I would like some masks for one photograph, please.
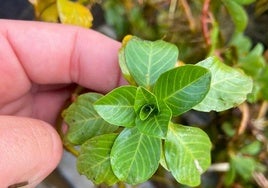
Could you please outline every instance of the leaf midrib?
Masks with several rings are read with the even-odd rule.
[[[136,149],[134,155],[133,154],[133,159],[130,164],[129,167],[128,171],[127,172],[127,178],[129,176],[129,172],[131,171],[133,165],[136,158],[137,152],[138,154],[138,149]],[[143,133],[140,133],[140,135],[137,147],[135,148],[139,148],[141,144],[142,137],[144,136]]]

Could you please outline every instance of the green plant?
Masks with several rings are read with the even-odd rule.
[[[200,111],[222,111],[241,104],[252,90],[252,80],[240,70],[232,68],[224,64],[216,57],[210,57],[194,65],[186,65],[176,66],[178,58],[178,50],[175,45],[159,40],[154,42],[142,40],[136,37],[127,37],[119,53],[119,58],[121,69],[126,79],[131,85],[118,87],[104,96],[96,93],[88,93],[80,95],[62,114],[69,127],[64,139],[69,148],[73,145],[81,145],[80,149],[74,152],[78,155],[77,163],[78,171],[86,176],[96,184],[104,183],[110,185],[120,182],[135,184],[141,183],[151,178],[158,168],[159,164],[171,173],[179,183],[191,186],[196,186],[200,184],[200,176],[211,165],[210,152],[212,145],[206,133],[199,128],[191,126],[185,126],[177,122],[174,118],[192,109]]]

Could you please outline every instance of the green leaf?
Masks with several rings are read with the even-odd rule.
[[[236,30],[239,32],[243,32],[245,29],[247,25],[248,21],[248,17],[246,12],[244,8],[234,0],[222,0],[223,3],[227,9],[236,27]]]
[[[140,114],[149,110],[147,114],[150,115],[151,109],[154,109],[157,113],[159,110],[159,108],[157,99],[154,95],[154,94],[142,87],[138,87],[136,94],[134,106],[135,111]]]
[[[78,97],[66,110],[64,110],[62,115],[65,121],[68,125],[68,131],[66,137],[68,141],[76,145],[82,144],[88,139],[97,135],[108,133],[115,131],[119,127],[111,125],[104,121],[93,108],[93,103],[97,100],[103,96],[101,94],[93,93],[86,93],[88,94],[83,94]]]
[[[172,113],[168,106],[165,103],[161,102],[159,104],[159,111],[153,113],[149,115],[149,117],[145,119],[143,119],[138,116],[136,118],[136,125],[139,130],[140,131],[145,134],[148,135],[161,138],[165,138],[167,133],[168,127],[168,125],[171,119],[172,115]]]
[[[57,0],[58,14],[59,12],[60,21],[64,24],[68,24],[77,25],[83,27],[88,28],[92,26],[93,17],[91,13],[88,8],[76,2],[74,2],[67,0]]]
[[[224,122],[222,125],[222,129],[227,136],[231,137],[235,136],[236,132],[236,131],[233,126],[232,122],[226,121],[228,122]]]
[[[231,186],[235,180],[236,176],[236,171],[235,169],[231,164],[230,167],[228,171],[226,173],[224,177],[224,183],[227,187],[231,187]]]
[[[155,84],[154,92],[158,99],[163,100],[169,107],[172,110],[173,116],[179,115],[189,110],[203,100],[209,90],[210,84],[211,75],[209,71],[205,68],[199,66],[189,65],[178,67],[162,74]]]
[[[154,42],[142,40],[136,37],[133,37],[127,42],[124,53],[125,55],[126,64],[128,68],[129,72],[139,86],[142,86],[150,90],[153,86],[160,75],[168,70],[173,69],[177,61],[178,55],[178,50],[176,46],[172,44],[165,42],[161,40],[155,41]]]
[[[256,140],[254,141],[253,142],[246,145],[240,150],[241,153],[247,155],[256,155],[261,151],[262,147],[262,145],[260,141]]]
[[[235,155],[237,156],[232,156],[231,161],[231,165],[235,170],[243,179],[247,181],[251,179],[256,166],[256,162],[253,158],[241,156]]]
[[[205,172],[210,165],[211,160],[210,157],[211,143],[206,133],[200,129],[195,127],[184,126],[171,123],[169,127],[167,138],[164,145],[165,154],[167,165],[172,174],[179,183],[184,184],[190,186],[196,186],[200,184],[200,177],[203,172]]]
[[[113,0],[115,1],[103,1],[101,2],[101,6],[104,10],[105,21],[106,21],[108,25],[111,25],[114,29],[118,38],[123,38],[123,36],[127,33],[129,33],[129,24],[128,19],[126,15],[127,10],[125,8],[123,3],[118,2],[118,0]]]
[[[258,78],[258,82],[260,82],[261,88],[261,94],[264,100],[265,99],[267,102],[268,100],[268,80],[267,82],[268,78],[268,66],[266,65],[261,74],[259,80]]]
[[[143,106],[142,107],[139,113],[139,119],[143,121],[147,119],[148,117],[153,116],[158,113],[158,110],[155,105],[146,104]]]
[[[250,38],[246,36],[242,33],[234,33],[232,36],[231,41],[230,39],[229,45],[232,46],[237,47],[235,48],[237,51],[237,56],[240,57],[245,55],[243,54],[247,54],[250,50],[252,46],[252,43]]]
[[[96,184],[104,183],[108,185],[112,185],[119,181],[118,180],[117,178],[114,174],[111,167],[110,159],[110,155],[111,149],[115,140],[118,135],[118,134],[113,133],[115,134],[106,134],[99,136],[94,137],[89,140],[82,145],[80,154],[77,159],[77,168],[79,173],[85,176]]]
[[[95,109],[104,120],[110,123],[118,126],[131,127],[135,125],[135,120],[136,114],[134,108],[134,102],[137,88],[133,86],[122,86],[116,89],[115,89],[97,101],[94,105]]]
[[[243,72],[237,69],[227,66],[216,57],[210,57],[198,63],[197,65],[202,66],[209,69],[212,73],[211,84],[210,89],[204,100],[193,108],[196,110],[208,112],[213,110],[216,111],[223,111],[238,105],[245,101],[248,95],[252,90],[252,79],[244,74]]]
[[[244,5],[248,5],[256,1],[257,0],[232,0],[239,4]]]
[[[151,137],[139,132],[136,127],[132,128],[125,128],[116,139],[112,148],[111,155],[111,162],[113,171],[119,180],[123,181],[129,184],[136,184],[141,183],[147,180],[154,174],[158,167],[161,153],[161,139],[153,137]]]
[[[165,154],[164,147],[160,148],[163,150],[161,150],[160,163],[161,165],[165,170],[170,171],[167,165],[166,158],[165,159]]]
[[[132,35],[129,35],[125,36],[122,42],[122,46],[119,51],[119,64],[124,77],[128,82],[131,86],[132,85],[136,86],[137,84],[134,79],[131,75],[126,64],[125,51],[125,46],[127,45],[128,41],[132,39],[133,36]]]
[[[265,60],[263,56],[262,56],[264,49],[263,45],[259,44],[257,44],[245,57],[241,57],[239,61],[239,65],[245,72],[248,75],[255,77],[255,78],[260,75],[261,72],[265,65]]]

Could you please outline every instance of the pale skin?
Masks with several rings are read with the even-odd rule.
[[[0,20],[0,177],[1,187],[7,187],[14,184],[27,181],[28,183],[27,187],[34,187],[42,181],[57,165],[61,159],[62,151],[62,143],[57,133],[53,127],[64,103],[71,93],[71,87],[74,83],[99,92],[105,93],[120,85],[126,83],[122,78],[118,64],[118,50],[120,47],[120,43],[94,31],[71,26],[36,22],[31,22],[4,20]]]

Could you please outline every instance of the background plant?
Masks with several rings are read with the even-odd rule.
[[[142,38],[153,40],[161,38],[174,44],[179,47],[180,53],[179,60],[186,64],[194,64],[204,59],[209,56],[217,56],[225,64],[235,68],[239,68],[253,79],[253,91],[248,97],[246,102],[235,108],[218,113],[210,112],[205,114],[191,111],[175,119],[179,122],[183,122],[187,124],[196,124],[203,127],[204,131],[208,134],[213,144],[212,157],[212,167],[213,175],[219,178],[217,182],[217,186],[230,185],[239,185],[245,187],[255,186],[258,185],[264,187],[268,184],[265,179],[267,176],[267,170],[263,167],[267,166],[267,123],[266,119],[267,103],[267,90],[268,78],[267,63],[265,57],[264,52],[267,47],[267,39],[258,43],[244,34],[249,32],[247,28],[251,28],[253,33],[258,33],[259,26],[253,28],[248,23],[252,24],[252,20],[266,14],[267,10],[267,0],[261,0],[257,1],[251,0],[232,0],[211,1],[207,0],[197,1],[175,0],[167,1],[163,0],[155,1],[126,1],[122,0],[112,1],[107,0],[98,2],[97,1],[78,1],[78,3],[85,5],[91,9],[98,4],[103,10],[107,23],[115,29],[119,41],[127,34],[131,33]],[[49,13],[48,15],[54,15],[54,23],[59,21],[64,23],[59,16],[61,11],[56,0],[51,2],[56,3],[56,14]],[[72,11],[66,13],[75,18],[79,17],[79,11],[76,12]],[[34,1],[35,7],[48,2],[47,0]],[[36,15],[38,19],[45,20],[49,20],[39,15],[36,7]],[[41,12],[45,13],[47,9],[44,5]],[[258,35],[265,37],[265,30]],[[157,174],[163,175],[162,171],[158,169]],[[250,14],[249,18],[246,10],[250,10]],[[253,13],[252,8],[255,8],[255,13]],[[195,122],[191,119],[199,119]],[[223,165],[218,168],[218,164]]]

